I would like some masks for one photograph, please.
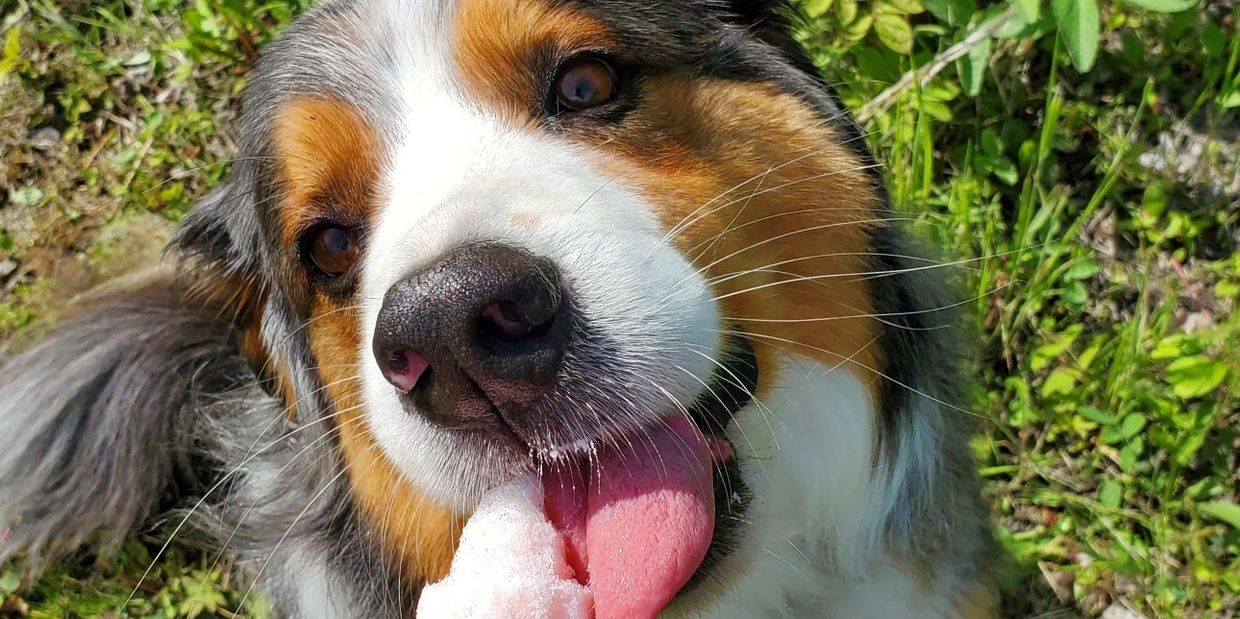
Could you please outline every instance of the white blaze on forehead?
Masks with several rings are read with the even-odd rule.
[[[405,411],[374,362],[370,348],[375,322],[388,288],[451,249],[472,241],[499,242],[519,247],[555,262],[576,306],[598,333],[617,348],[602,353],[622,366],[649,368],[642,376],[614,376],[611,390],[630,381],[636,384],[626,391],[637,399],[626,413],[634,422],[654,423],[677,405],[687,405],[702,388],[712,369],[719,343],[717,315],[703,278],[667,242],[650,206],[621,179],[601,174],[607,152],[570,142],[566,137],[509,122],[474,97],[453,64],[453,2],[401,2],[386,0],[375,5],[396,68],[390,80],[398,117],[384,120],[392,137],[379,190],[380,200],[369,227],[361,290],[363,382],[368,425],[391,461],[419,488],[446,505],[468,510],[483,492],[512,473],[514,454],[495,454],[469,439],[442,430]]]

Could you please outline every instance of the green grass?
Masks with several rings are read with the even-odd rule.
[[[897,207],[918,215],[922,231],[956,260],[980,334],[975,410],[989,421],[975,445],[999,535],[1013,560],[1004,575],[1012,616],[1098,614],[1117,604],[1156,617],[1240,617],[1240,406],[1240,319],[1235,312],[1240,290],[1240,4],[1211,1],[1172,15],[1143,12],[1134,3],[1103,3],[1101,40],[1092,71],[1078,71],[1079,42],[1059,38],[1048,18],[1018,31],[1010,28],[921,86],[915,83],[866,122],[871,142],[881,152]],[[227,133],[246,69],[258,48],[307,3],[298,0],[193,2],[119,0],[39,2],[1,4],[0,105],[0,336],[29,333],[29,323],[50,313],[49,298],[90,285],[134,263],[129,237],[156,238],[225,172],[234,139]],[[808,0],[815,17],[802,36],[852,109],[860,109],[907,71],[924,66],[1007,3],[939,2],[908,0]],[[37,617],[97,616],[128,597],[162,538],[155,533],[132,541],[112,561],[86,555],[54,569],[19,593],[16,571],[0,569],[0,611]],[[244,590],[230,585],[210,549],[179,548],[146,579],[126,617],[230,617]],[[947,4],[973,13],[941,13]]]

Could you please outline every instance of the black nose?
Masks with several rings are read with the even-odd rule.
[[[373,344],[374,355],[388,381],[395,386],[405,409],[448,427],[493,431],[501,430],[554,388],[572,332],[570,312],[562,290],[558,271],[550,261],[511,247],[495,244],[472,244],[450,252],[430,266],[403,279],[388,289],[377,321]]]

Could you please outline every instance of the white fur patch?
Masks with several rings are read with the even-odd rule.
[[[909,617],[943,617],[951,615],[950,596],[927,591],[882,548],[882,528],[892,501],[884,475],[874,475],[875,411],[868,388],[847,368],[826,366],[797,355],[781,355],[778,385],[762,404],[752,403],[739,413],[730,435],[740,461],[742,477],[753,494],[740,547],[721,564],[715,578],[669,609],[669,616],[731,617],[744,618],[788,616],[889,619]]]
[[[312,548],[297,548],[289,553],[287,560],[287,568],[279,572],[296,575],[296,581],[283,583],[285,588],[296,592],[296,616],[308,619],[343,619],[362,616],[362,611],[351,587],[343,586],[338,578],[326,564],[323,557]]]

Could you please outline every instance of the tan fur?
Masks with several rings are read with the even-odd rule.
[[[457,64],[467,90],[492,111],[517,124],[532,124],[542,97],[545,80],[545,61],[585,48],[606,47],[615,44],[610,33],[602,24],[582,13],[541,0],[464,0],[459,4],[454,46]]]
[[[447,573],[463,522],[449,510],[429,500],[405,480],[375,441],[363,419],[358,353],[362,348],[354,299],[338,299],[319,291],[314,294],[306,329],[318,373],[339,416],[334,419],[354,498],[364,518],[378,534],[388,556],[415,587],[441,578]],[[375,209],[381,142],[356,110],[336,101],[301,100],[288,105],[277,117],[274,135],[286,194],[280,205],[283,238],[287,246],[295,246],[300,235],[325,215],[349,225],[363,226]]]
[[[428,499],[404,479],[379,446],[364,422],[358,364],[359,319],[355,311],[345,311],[333,300],[321,296],[315,301],[313,314],[317,319],[308,327],[313,355],[320,367],[319,371],[330,398],[341,413],[337,421],[340,432],[340,442],[354,496],[364,516],[379,535],[390,559],[397,563],[401,572],[415,586],[441,579],[447,573],[464,521],[447,509]]]
[[[275,118],[273,138],[280,166],[285,195],[280,204],[281,240],[285,247],[295,247],[301,235],[317,221],[327,215],[345,225],[360,226],[365,224],[377,201],[376,190],[383,146],[375,132],[355,109],[344,103],[328,100],[303,99],[290,102]]]
[[[879,199],[857,155],[803,102],[767,84],[731,82],[671,75],[648,81],[645,102],[616,129],[581,135],[616,155],[607,172],[642,191],[656,209],[666,229],[675,232],[672,242],[712,280],[725,320],[753,335],[760,365],[770,370],[777,350],[787,350],[819,360],[824,367],[849,366],[868,377],[881,361],[869,288],[859,275],[871,270],[865,257],[869,229],[877,224]],[[767,370],[762,388],[768,388],[776,373]]]

